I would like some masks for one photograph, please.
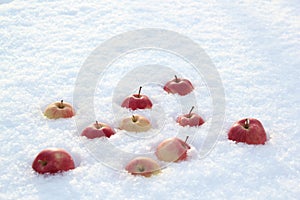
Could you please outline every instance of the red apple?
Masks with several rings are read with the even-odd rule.
[[[139,175],[147,177],[150,177],[151,175],[155,175],[159,173],[161,171],[160,168],[159,164],[154,160],[150,158],[146,157],[137,157],[129,162],[126,166],[125,169],[130,173],[134,175]]]
[[[267,136],[263,126],[259,120],[252,118],[247,118],[238,121],[235,123],[233,125],[230,129],[228,133],[228,139],[231,140],[238,142],[243,142],[249,144],[265,144],[266,140],[267,140]]]
[[[57,148],[47,148],[49,149],[45,149],[38,154],[32,164],[32,168],[37,172],[41,174],[49,173],[51,174],[64,171],[67,171],[75,168],[75,165],[73,160],[70,154],[63,149]]]
[[[160,143],[157,148],[155,153],[159,160],[167,162],[176,162],[184,160],[186,160],[187,156],[187,150],[191,148],[190,147],[186,142],[188,138],[187,136],[186,141],[184,141],[178,138],[174,137],[165,140]]]
[[[163,88],[166,92],[174,94],[178,94],[182,96],[186,95],[193,91],[194,88],[190,81],[186,79],[180,78],[178,78],[175,74],[175,79],[172,80],[167,82]]]
[[[92,139],[100,137],[107,137],[109,138],[110,136],[115,134],[115,131],[108,125],[104,123],[99,123],[97,120],[96,123],[94,123],[87,127],[82,131],[81,136],[84,136],[90,139]]]
[[[150,121],[147,118],[140,115],[132,115],[132,117],[128,117],[123,119],[120,126],[120,129],[125,130],[131,132],[141,132],[148,131],[151,127]]]
[[[49,118],[52,119],[65,118],[69,118],[75,115],[75,112],[73,108],[70,103],[63,102],[63,100],[59,101],[61,102],[55,102],[47,106],[44,112],[44,115]]]
[[[141,88],[140,86],[138,94],[134,94],[126,98],[123,102],[121,106],[124,107],[129,108],[133,110],[140,109],[148,109],[152,108],[152,103],[149,98],[148,96],[139,94],[141,93],[142,86]]]
[[[182,126],[201,126],[204,122],[204,121],[198,114],[194,113],[192,113],[192,111],[194,108],[194,106],[193,106],[188,114],[185,114],[178,117],[176,121],[178,123]]]

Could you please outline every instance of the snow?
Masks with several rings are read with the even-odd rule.
[[[300,194],[299,182],[300,178],[300,138],[298,129],[300,90],[299,91],[300,4],[296,0],[286,1],[202,1],[108,1],[24,1],[0,0],[0,102],[0,153],[0,199],[267,199],[298,199]],[[179,57],[169,52],[150,49],[143,49],[125,54],[114,61],[103,73],[96,85],[93,98],[94,105],[84,105],[94,111],[96,118],[117,128],[120,118],[129,114],[127,110],[117,106],[125,96],[136,91],[138,83],[143,85],[143,92],[153,99],[154,106],[152,111],[136,111],[149,117],[154,126],[152,130],[139,136],[119,130],[117,134],[109,138],[109,143],[101,139],[92,141],[79,137],[80,131],[85,125],[77,122],[80,117],[93,117],[80,115],[85,112],[73,96],[77,80],[84,63],[94,50],[104,42],[117,35],[143,28],[167,29],[186,36],[201,46],[210,58],[218,71],[225,91],[226,113],[220,134],[215,144],[207,156],[203,157],[200,153],[203,143],[207,137],[213,114],[212,98],[204,76],[199,77],[190,65]],[[152,83],[134,79],[130,74],[134,70],[148,65],[168,67],[184,77],[190,79],[195,86],[195,94],[197,111],[208,122],[199,128],[183,128],[174,122],[177,116],[189,110],[190,102],[184,107],[178,106],[182,99],[178,96],[164,93],[161,88],[161,83]],[[192,148],[187,161],[167,165],[160,174],[149,178],[130,175],[123,170],[130,158],[142,154],[155,158],[153,152],[160,141],[168,137],[177,136],[184,139],[187,134],[191,137]],[[75,159],[76,169],[55,176],[39,175],[32,170],[31,165],[36,155],[46,147],[58,147],[66,149]],[[269,137],[268,143],[256,146],[235,143],[227,140],[227,131],[234,122],[244,117],[255,117],[263,123]],[[43,109],[50,103],[61,99],[74,104],[78,116],[70,119],[48,120],[43,115]],[[119,150],[112,153],[106,144],[111,144]],[[173,78],[173,73],[168,77],[163,77],[163,82]],[[122,84],[129,79],[133,84]],[[99,152],[111,158],[99,156]],[[131,87],[124,91],[125,86]]]

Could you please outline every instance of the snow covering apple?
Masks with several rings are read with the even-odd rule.
[[[246,118],[240,120],[233,124],[228,133],[228,139],[231,140],[238,142],[241,142],[249,144],[265,144],[267,137],[266,133],[262,124],[259,120],[252,118]]]
[[[192,113],[192,111],[194,108],[194,106],[193,106],[188,114],[185,114],[178,117],[176,121],[178,123],[182,126],[202,126],[200,125],[204,124],[204,119],[203,121],[202,117],[195,113]]]
[[[108,138],[115,134],[115,131],[108,125],[104,123],[99,123],[101,122],[96,121],[96,123],[94,123],[87,127],[82,131],[81,136],[84,136],[90,139],[92,139],[102,137],[108,137]]]
[[[131,132],[142,132],[147,131],[151,128],[151,124],[149,120],[145,117],[140,115],[135,114],[137,115],[132,115],[132,117],[128,117],[123,119],[120,126],[120,129],[125,130]]]
[[[186,160],[187,156],[187,152],[190,148],[190,147],[186,142],[188,138],[188,136],[185,141],[184,141],[176,137],[172,137],[174,138],[169,138],[161,142],[158,146],[155,153],[158,159],[162,161],[169,162],[176,162],[184,160]]]
[[[186,79],[180,78],[178,78],[175,74],[175,78],[172,80],[168,81],[165,85],[163,89],[167,92],[170,93],[174,94],[178,94],[182,96],[186,95],[193,91],[194,88],[190,81]]]
[[[59,148],[49,148],[42,150],[36,157],[32,164],[32,168],[37,172],[41,174],[49,173],[52,174],[59,172],[66,171],[70,170],[75,168],[75,165],[73,159],[69,153],[63,149]]]
[[[129,108],[133,110],[140,109],[151,109],[152,107],[152,103],[148,96],[144,95],[141,95],[141,91],[142,87],[140,87],[139,90],[138,94],[134,94],[126,98],[123,102],[121,106],[124,107]]]
[[[147,177],[150,177],[151,175],[155,175],[161,172],[161,170],[159,164],[154,160],[150,158],[146,157],[137,157],[129,162],[126,166],[125,169],[130,173],[133,175],[139,175]]]
[[[52,103],[46,107],[45,112],[44,110],[44,115],[48,118],[52,119],[65,118],[69,118],[75,115],[75,112],[71,104],[67,103],[62,100],[60,102],[56,102]]]

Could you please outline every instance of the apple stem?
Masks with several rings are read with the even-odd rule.
[[[186,143],[189,137],[190,136],[186,136],[185,143]]]
[[[38,159],[38,163],[42,164],[42,166],[46,166],[47,165],[47,161],[39,160]]]
[[[144,172],[145,170],[146,169],[142,166],[138,166],[139,173],[140,172]]]
[[[249,128],[250,122],[249,118],[248,117],[245,121],[245,126],[244,126],[247,130]]]
[[[138,97],[140,97],[140,93],[141,93],[142,86],[140,86],[139,89],[138,93]]]
[[[63,102],[63,100],[61,100],[60,103],[59,108],[63,108],[64,107]]]
[[[192,112],[194,108],[194,107],[193,105],[189,112],[189,117],[191,117]]]
[[[137,121],[135,116],[133,114],[132,116],[132,121],[135,122]]]
[[[178,82],[178,79],[176,75],[175,76],[175,81]]]
[[[96,128],[99,129],[102,127],[101,124],[100,125],[96,119]]]

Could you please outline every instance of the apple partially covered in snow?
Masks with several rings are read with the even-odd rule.
[[[75,168],[75,165],[73,160],[70,154],[63,149],[57,148],[47,148],[49,149],[45,149],[38,154],[32,164],[32,168],[37,172],[41,174],[49,173],[51,174],[64,171],[67,171]]]
[[[231,140],[238,142],[241,142],[249,144],[265,144],[267,137],[266,133],[262,124],[259,120],[252,118],[245,118],[247,119],[242,119],[233,124],[228,133],[228,139]]]
[[[204,124],[204,119],[203,121],[202,117],[195,113],[192,113],[192,111],[194,108],[194,106],[193,106],[188,114],[185,114],[178,117],[176,121],[178,123],[182,126],[202,126],[200,125]]]
[[[148,131],[151,127],[150,121],[147,118],[140,115],[132,115],[132,117],[128,117],[123,119],[121,123],[120,128],[121,130],[125,130],[131,132],[141,132]]]
[[[110,136],[115,134],[115,131],[108,125],[104,123],[99,123],[101,122],[96,121],[96,123],[94,123],[87,127],[82,131],[81,136],[84,136],[90,139],[92,139],[100,137],[107,137],[109,138]]]
[[[126,166],[125,169],[130,173],[134,175],[139,175],[147,177],[150,177],[151,175],[155,175],[159,173],[161,171],[160,168],[159,164],[154,160],[150,158],[146,157],[137,157],[129,162]]]
[[[60,102],[55,102],[47,106],[44,112],[44,115],[48,118],[52,119],[65,118],[69,118],[75,115],[75,112],[71,104],[65,102],[64,103],[62,99]]]
[[[186,160],[187,156],[187,152],[190,147],[186,142],[188,138],[188,136],[185,141],[184,141],[176,137],[175,137],[164,140],[160,143],[157,148],[155,153],[158,159],[162,161],[169,162],[176,162],[184,160]]]
[[[126,98],[121,105],[123,107],[129,108],[133,110],[140,109],[148,109],[152,108],[152,103],[148,96],[139,94],[141,93],[142,86],[141,88],[140,86],[138,94],[134,94]]]
[[[180,78],[178,78],[175,74],[175,78],[173,80],[169,81],[165,84],[164,88],[163,88],[166,92],[174,94],[178,94],[182,96],[186,95],[193,91],[194,88],[190,81],[186,79]]]

